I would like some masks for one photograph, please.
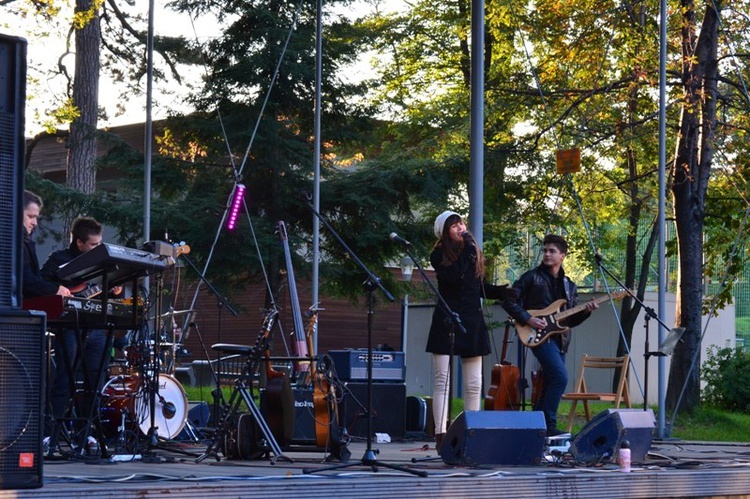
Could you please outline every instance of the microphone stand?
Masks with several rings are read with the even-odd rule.
[[[406,253],[412,261],[422,277],[423,281],[427,284],[438,304],[446,314],[445,322],[448,327],[450,349],[449,358],[448,381],[447,379],[448,393],[447,407],[446,430],[450,426],[451,422],[453,383],[453,363],[455,340],[455,332],[457,329],[463,334],[468,334],[458,314],[452,310],[433,283],[427,276],[423,268],[410,251],[411,244],[404,243],[404,248]]]
[[[307,468],[303,469],[304,474],[328,470],[345,468],[358,465],[369,466],[373,472],[378,472],[378,465],[392,469],[409,473],[425,478],[428,474],[424,471],[414,470],[393,464],[378,462],[376,455],[377,452],[372,449],[372,363],[372,327],[374,311],[374,298],[373,294],[375,287],[379,288],[383,294],[389,301],[394,302],[395,298],[382,284],[381,279],[372,273],[327,221],[313,206],[306,198],[307,206],[337,240],[353,260],[368,276],[363,285],[367,295],[368,308],[367,317],[367,329],[368,333],[367,344],[368,357],[367,368],[367,445],[366,450],[361,460],[357,462],[347,463],[317,469]]]
[[[644,352],[644,411],[648,410],[648,393],[649,371],[649,360],[651,356],[665,356],[669,354],[674,347],[674,345],[666,352],[665,344],[669,342],[667,340],[660,346],[659,350],[653,352],[649,351],[649,321],[652,317],[666,330],[670,330],[673,334],[678,336],[677,341],[684,331],[684,328],[669,328],[658,316],[652,307],[648,306],[629,289],[614,275],[606,268],[602,262],[603,258],[601,254],[595,253],[595,260],[600,269],[609,276],[630,296],[641,306],[645,313],[644,322],[645,333]]]
[[[221,343],[221,327],[222,309],[225,308],[235,317],[239,316],[238,312],[229,302],[228,298],[221,293],[205,277],[187,255],[183,253],[181,256],[199,277],[200,279],[217,298],[217,305],[219,309],[217,343]],[[196,329],[205,357],[211,371],[216,387],[212,394],[214,402],[213,407],[213,422],[215,426],[220,416],[220,407],[224,402],[222,393],[220,380],[221,366],[221,354],[218,358],[216,371],[212,368],[210,359],[200,332]],[[192,321],[194,311],[187,314],[183,331],[187,331],[188,326]]]

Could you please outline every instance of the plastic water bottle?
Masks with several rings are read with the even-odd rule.
[[[623,440],[621,443],[620,448],[618,452],[618,457],[619,471],[628,473],[631,472],[631,450],[629,446],[629,441]]]

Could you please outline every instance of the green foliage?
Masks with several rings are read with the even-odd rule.
[[[750,442],[750,417],[747,413],[722,410],[717,408],[704,406],[690,413],[684,412],[677,415],[674,425],[671,430],[671,437],[694,441],[737,442]]]
[[[706,385],[702,392],[702,403],[720,409],[741,412],[750,413],[750,353],[743,348],[718,347],[713,345],[708,350],[707,359],[702,366],[701,371],[703,379]]]

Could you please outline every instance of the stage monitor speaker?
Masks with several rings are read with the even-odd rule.
[[[43,459],[42,440],[45,388],[45,344],[46,315],[42,313],[8,309],[0,311],[0,489],[38,488],[42,486],[43,477],[42,470]]]
[[[190,440],[198,434],[193,430],[197,430],[208,427],[210,419],[211,408],[206,401],[201,401],[195,404],[191,403],[187,415],[186,425],[175,438],[177,440]]]
[[[643,463],[652,444],[654,425],[654,415],[652,410],[632,409],[609,409],[599,413],[592,418],[573,439],[569,450],[576,460],[583,462],[591,462],[606,458],[612,459],[617,453],[623,440],[627,440],[630,445],[632,462]]]
[[[20,308],[22,299],[21,292],[22,268],[22,205],[24,161],[24,125],[26,62],[26,41],[20,38],[0,35],[0,307],[7,308],[11,307]]]
[[[375,433],[386,433],[392,438],[404,438],[405,434],[406,407],[406,386],[402,383],[386,383],[381,382],[372,384],[372,426],[373,438]],[[345,423],[345,427],[350,435],[367,438],[367,418],[362,407],[367,408],[368,403],[367,388],[367,383],[358,383],[350,382],[345,384],[344,396],[342,401],[339,405],[339,419]]]
[[[543,413],[538,411],[467,411],[460,414],[447,430],[439,451],[440,456],[446,464],[472,466],[489,464],[506,465],[532,465],[541,463],[546,436],[546,425]]]

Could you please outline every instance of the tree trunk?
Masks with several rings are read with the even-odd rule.
[[[76,0],[76,19],[86,18],[75,30],[75,45],[76,49],[75,74],[73,85],[73,102],[81,114],[71,123],[68,144],[67,171],[67,186],[88,195],[96,191],[96,174],[95,163],[97,152],[98,90],[100,63],[100,23],[98,11],[93,0]]]
[[[700,338],[702,330],[703,268],[703,234],[706,196],[713,155],[713,143],[716,121],[717,42],[718,22],[714,5],[719,8],[718,3],[706,2],[706,9],[699,38],[695,40],[695,10],[692,2],[683,0],[682,63],[683,102],[675,157],[672,188],[679,257],[676,321],[677,325],[685,328],[682,343],[678,344],[672,357],[666,403],[669,411],[682,410],[690,412],[700,403]]]

